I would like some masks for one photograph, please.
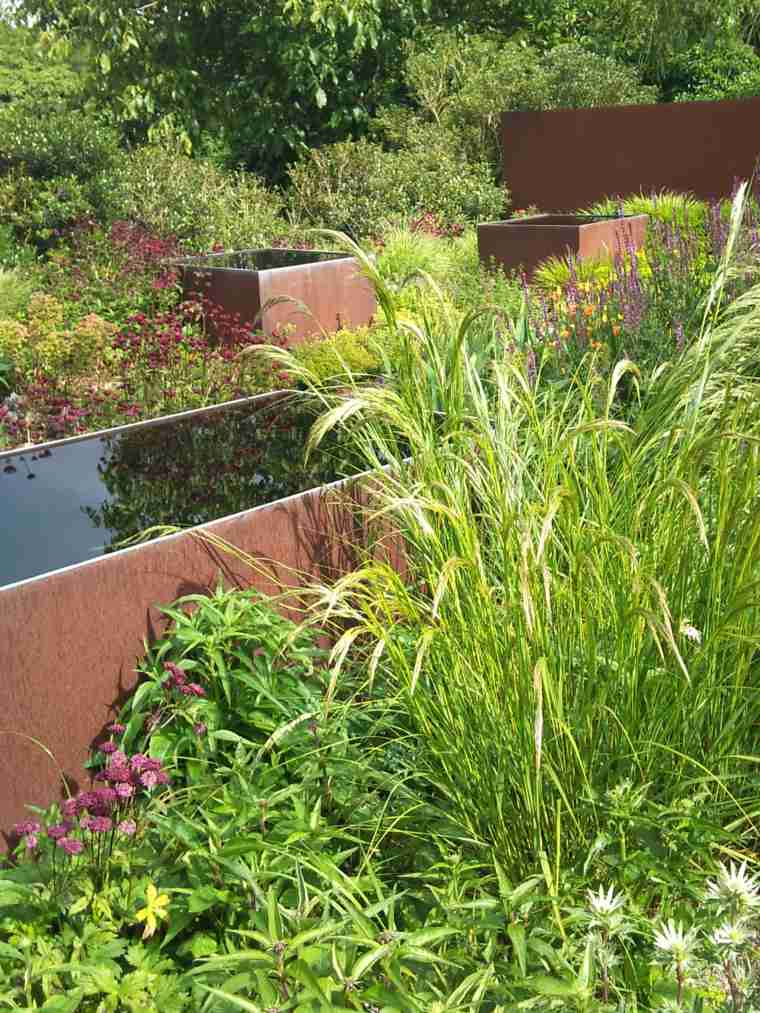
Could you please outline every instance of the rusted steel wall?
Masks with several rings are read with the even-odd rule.
[[[479,258],[484,265],[497,264],[507,271],[522,268],[528,275],[543,261],[550,257],[565,257],[569,254],[583,260],[591,260],[614,255],[631,247],[639,250],[645,241],[648,216],[640,215],[583,223],[570,221],[571,215],[537,215],[501,222],[482,223],[477,226]]]
[[[352,548],[365,539],[354,506],[363,493],[355,481],[329,485],[207,524],[202,528],[270,564],[268,576],[254,571],[187,531],[0,590],[0,833],[24,816],[26,803],[46,806],[62,795],[59,768],[73,789],[87,780],[83,765],[90,747],[135,682],[134,663],[143,652],[143,639],[153,640],[163,630],[162,617],[154,606],[171,602],[179,596],[213,589],[221,573],[229,586],[253,586],[265,593],[277,593],[282,585],[297,587],[302,576],[326,578],[347,572],[354,564]],[[43,744],[56,759],[52,761],[33,740]]]
[[[735,101],[679,103],[564,110],[506,112],[502,117],[503,173],[515,207],[537,206],[543,211],[580,209],[603,197],[666,189],[690,192],[707,199],[729,195],[735,178],[750,178],[760,151],[760,97]]]
[[[228,314],[238,314],[242,322],[254,324],[269,300],[284,297],[299,302],[283,302],[265,309],[258,324],[264,332],[271,335],[275,329],[288,328],[287,344],[295,344],[322,331],[333,332],[343,327],[356,327],[369,324],[376,310],[376,301],[372,285],[361,273],[357,261],[351,257],[271,270],[249,271],[220,268],[209,269],[189,267],[182,268],[185,298],[195,294],[204,295]]]

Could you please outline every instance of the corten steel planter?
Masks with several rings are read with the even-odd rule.
[[[0,587],[0,835],[25,815],[27,803],[45,806],[62,797],[61,773],[73,790],[87,782],[83,765],[92,744],[135,683],[134,663],[144,653],[143,640],[151,641],[163,631],[164,619],[155,607],[187,594],[213,590],[220,576],[228,586],[252,586],[267,594],[279,592],[283,586],[297,587],[306,579],[329,579],[349,571],[355,565],[354,548],[367,540],[355,507],[365,496],[361,475],[304,491],[185,530]],[[125,439],[114,451],[118,463],[136,453],[144,440],[154,462],[172,451],[171,441],[162,430],[166,420],[123,427],[109,435]],[[40,482],[44,467],[82,441],[63,440],[23,452]],[[204,532],[242,549],[262,563],[263,569],[253,570],[200,536]],[[141,510],[151,503],[151,492],[132,479],[120,485],[118,468],[113,471],[113,489],[137,496]],[[17,456],[0,454],[0,476],[35,486],[22,473],[1,474],[10,459],[21,465]],[[113,508],[107,519],[119,531],[118,497],[98,510]],[[272,406],[273,395],[266,395],[246,401]],[[224,407],[202,413],[183,413],[183,419],[200,414],[207,420]],[[30,740],[42,742],[55,758],[55,762]],[[51,514],[50,524],[63,528],[64,520]],[[391,543],[387,557],[395,563],[398,558]],[[209,484],[222,480],[219,475],[209,474]],[[40,570],[31,558],[29,568]]]
[[[503,178],[508,183],[515,207],[583,208],[607,196],[648,193],[665,189],[689,192],[704,200],[729,196],[735,179],[751,179],[760,150],[760,97],[739,100],[677,103],[536,111],[528,110],[505,112],[502,117]]]
[[[503,221],[479,224],[477,228],[480,261],[487,266],[495,264],[508,271],[524,270],[529,276],[539,264],[550,257],[573,257],[584,260],[597,260],[642,247],[645,239],[648,215],[614,217],[565,214],[543,214]]]
[[[262,249],[209,255],[185,260],[179,264],[185,298],[204,297],[228,315],[238,316],[241,322],[255,325],[268,335],[285,332],[288,344],[296,344],[308,336],[369,324],[376,310],[375,290],[361,272],[357,260],[340,253],[306,250]],[[284,300],[268,306],[270,300]]]

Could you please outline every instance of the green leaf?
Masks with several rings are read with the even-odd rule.
[[[507,927],[507,932],[513,947],[514,953],[522,975],[525,976],[527,972],[527,951],[525,927],[522,923],[516,922],[511,922]]]

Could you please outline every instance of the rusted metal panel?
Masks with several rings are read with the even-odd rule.
[[[669,189],[690,192],[703,199],[719,198],[728,195],[736,178],[751,178],[760,150],[760,97],[733,101],[676,103],[579,109],[505,112],[502,117],[503,176],[515,207],[536,206],[544,211],[573,210],[586,207],[603,197]]]
[[[484,265],[496,264],[506,270],[517,270],[522,268],[529,276],[538,264],[550,257],[564,257],[571,255],[584,260],[593,260],[631,249],[640,249],[645,241],[648,216],[644,215],[594,220],[583,220],[582,216],[554,214],[547,214],[482,224],[477,227],[479,258]]]
[[[253,571],[199,538],[196,531],[187,531],[0,589],[0,832],[25,815],[25,804],[48,805],[61,795],[61,773],[73,788],[87,779],[83,767],[89,748],[135,683],[134,661],[143,653],[143,642],[161,634],[163,620],[155,605],[168,603],[184,594],[212,590],[221,574],[228,586],[253,586],[269,594],[308,578],[328,579],[348,571],[355,563],[352,547],[365,540],[352,505],[363,496],[360,479],[325,486],[204,525],[203,529],[269,564],[268,574]],[[35,742],[41,743],[55,759],[51,759]]]
[[[352,328],[369,324],[376,310],[376,300],[372,286],[362,274],[355,258],[340,257],[292,266],[258,270],[208,266],[213,264],[214,258],[210,256],[201,263],[180,265],[185,298],[199,295],[204,296],[227,314],[239,317],[240,322],[259,326],[268,336],[284,328],[288,344],[295,344],[308,337],[346,327]],[[289,301],[267,306],[269,301],[283,298]]]

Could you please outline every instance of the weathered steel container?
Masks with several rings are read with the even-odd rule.
[[[204,297],[228,315],[258,327],[266,334],[284,333],[290,344],[322,332],[333,332],[341,328],[362,326],[370,322],[377,308],[373,287],[361,273],[357,260],[340,253],[309,250],[262,249],[208,255],[183,261],[179,264],[185,298]]]
[[[479,257],[485,266],[496,265],[508,271],[523,269],[529,276],[542,261],[550,257],[563,257],[572,256],[582,260],[593,260],[642,247],[645,239],[648,216],[644,215],[615,217],[565,214],[542,214],[503,221],[479,224],[477,228]]]
[[[84,544],[92,557],[47,573],[40,572],[40,557],[24,559],[22,544],[18,566],[35,575],[0,588],[0,833],[24,816],[26,803],[45,806],[60,798],[63,777],[73,789],[87,779],[83,766],[91,746],[136,681],[134,667],[145,643],[160,634],[164,619],[156,607],[185,594],[212,590],[220,577],[230,586],[252,586],[268,594],[311,578],[327,579],[348,571],[354,564],[353,549],[364,537],[354,508],[363,488],[359,478],[322,485],[132,547],[120,549]],[[150,468],[171,457],[173,444],[166,434],[167,420],[156,420],[98,434],[105,441],[126,435],[124,445],[114,445],[118,464],[141,449],[150,455]],[[17,480],[24,490],[44,480],[43,469],[85,440],[73,439],[25,449],[22,453],[35,481],[29,481],[18,452],[0,454],[0,472],[11,467],[15,471],[0,477]],[[119,489],[127,488],[143,510],[147,485],[120,484],[118,467],[109,470],[109,488],[116,493],[97,508],[99,518],[106,511],[109,524],[119,532]],[[235,546],[262,563],[255,571],[201,536],[204,532]],[[184,420],[209,419],[230,409],[224,406],[181,415]],[[233,453],[228,475],[207,474],[209,484],[233,480],[237,459]],[[67,538],[64,522],[51,514],[48,522]],[[272,406],[272,394],[245,400]],[[3,497],[7,516],[13,516],[10,491]],[[181,500],[187,510],[193,493]],[[277,488],[280,476],[269,469]],[[38,522],[39,537],[48,537]]]

